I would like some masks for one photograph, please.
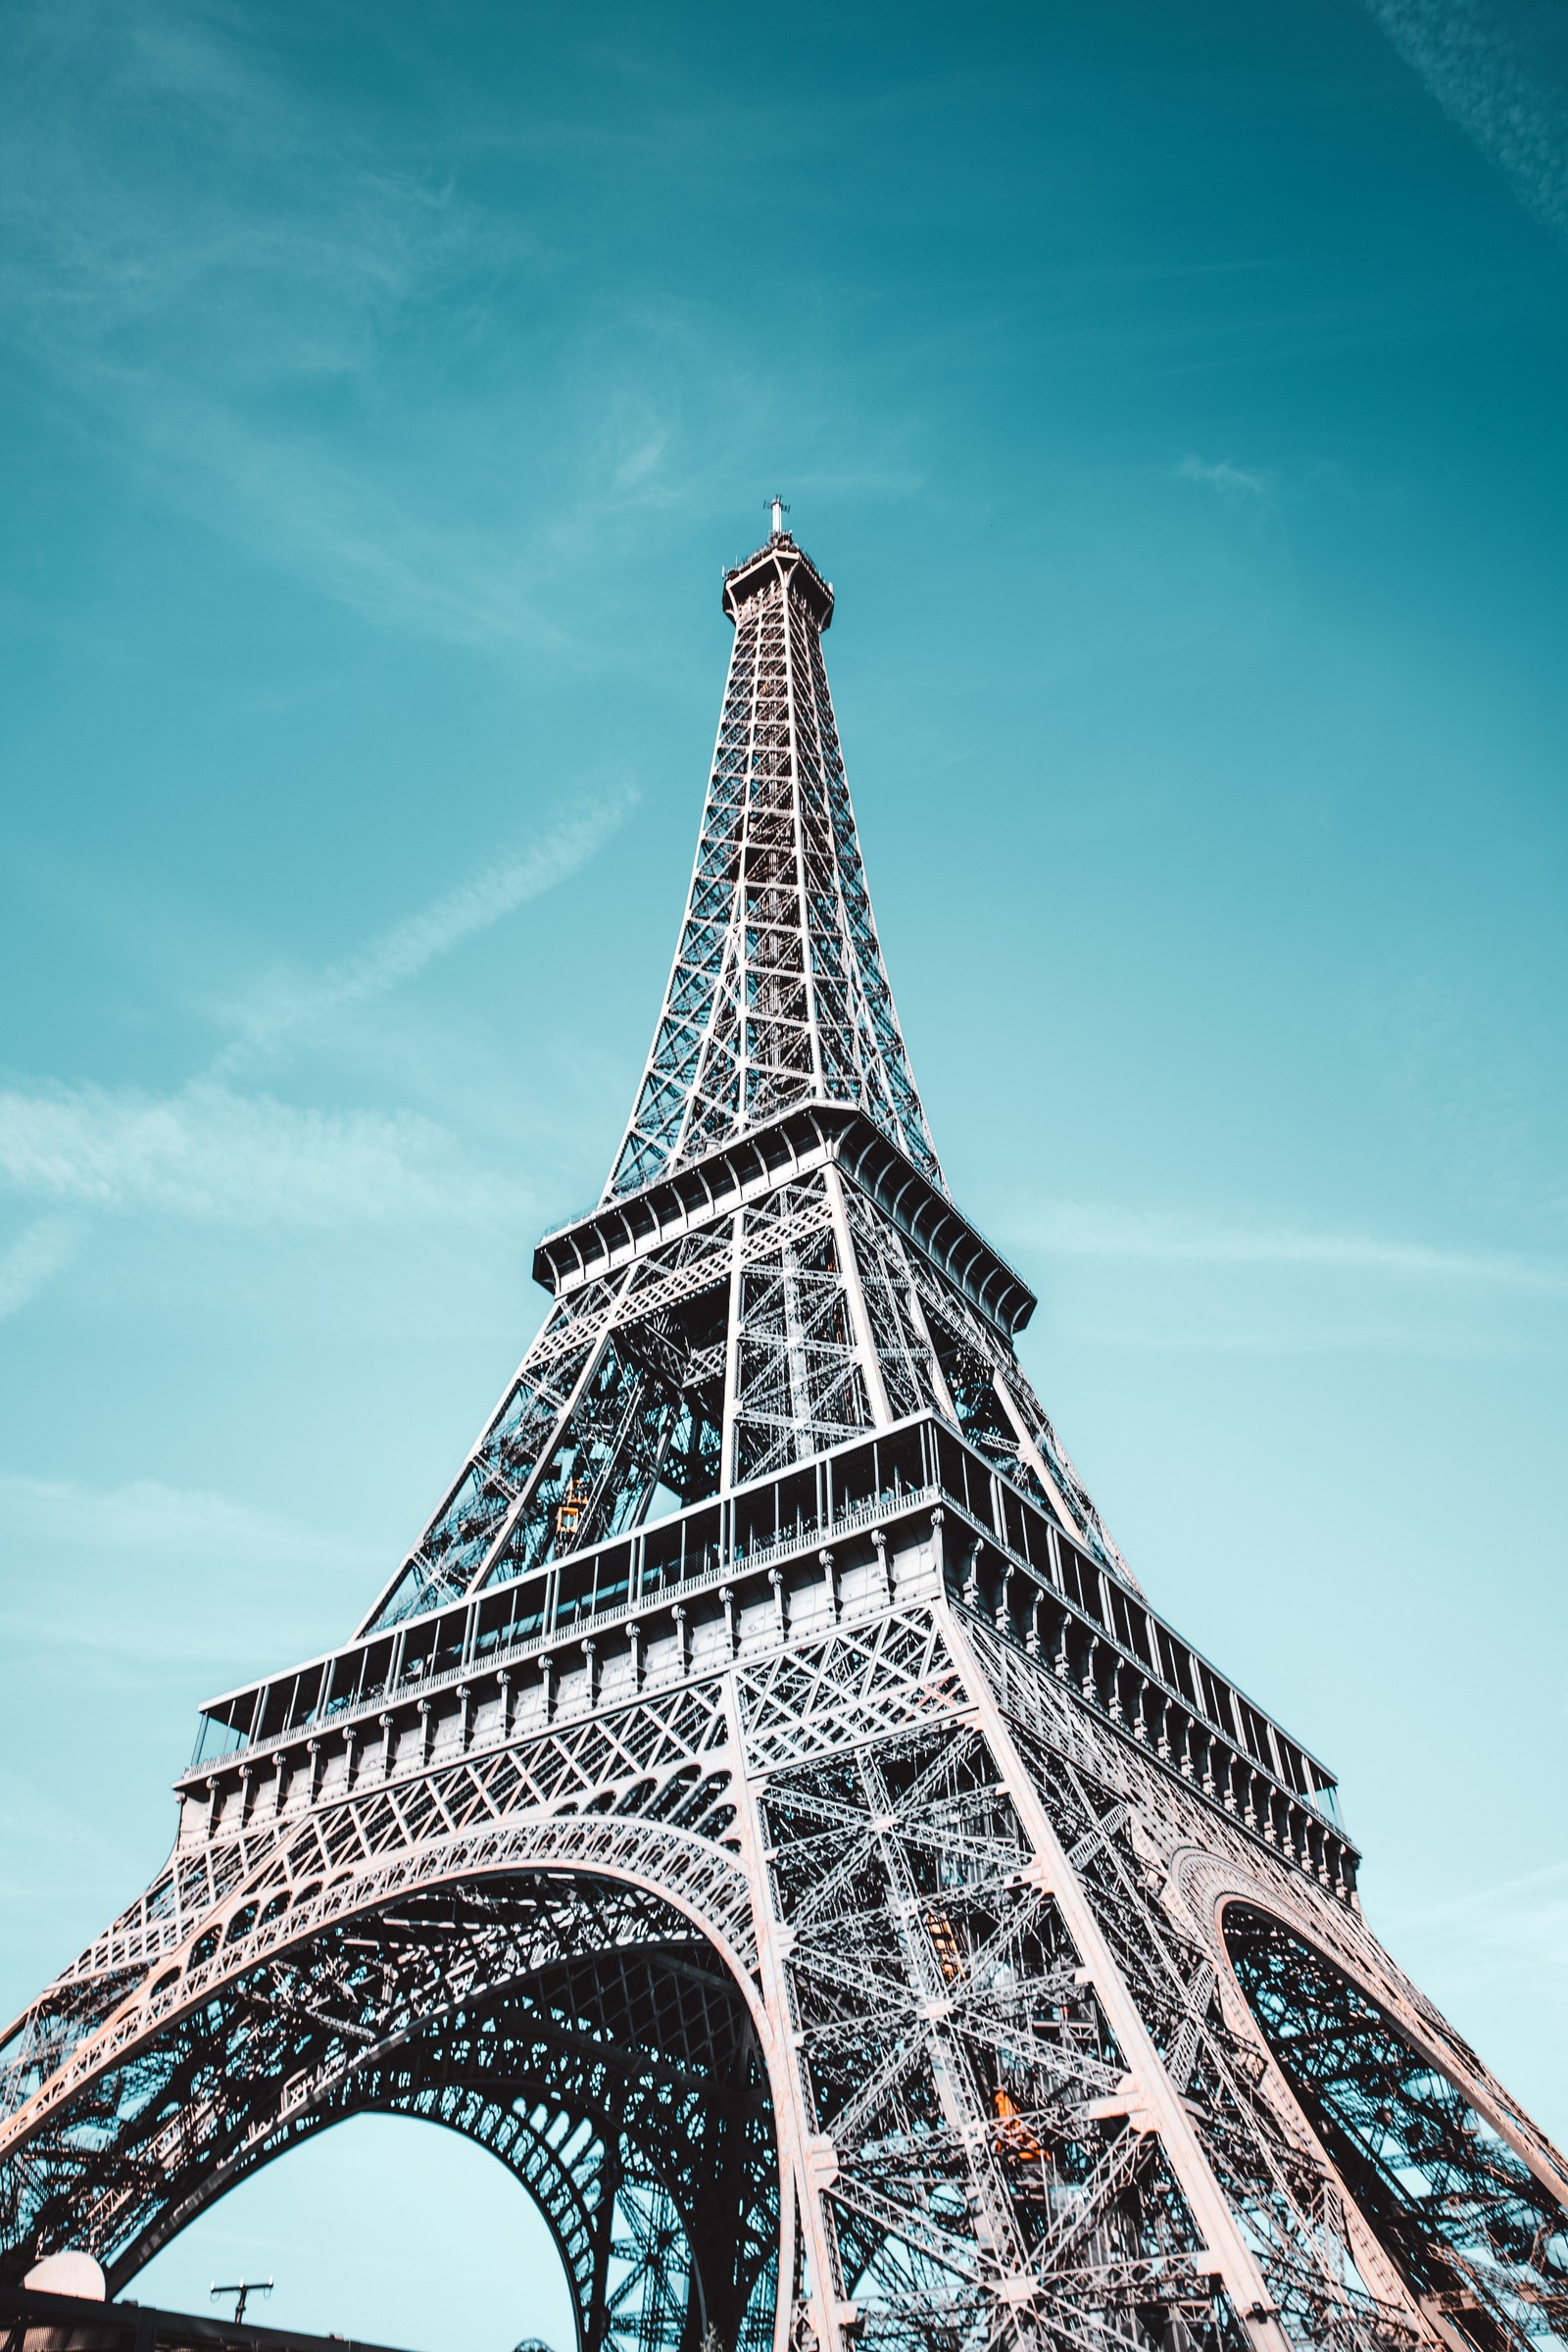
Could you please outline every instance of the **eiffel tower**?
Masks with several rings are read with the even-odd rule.
[[[733,648],[686,914],[646,1071],[600,1204],[538,1245],[549,1316],[453,1488],[350,1642],[208,1704],[170,1859],[145,1892],[24,2014],[0,2051],[0,2235],[8,2278],[62,2248],[96,2256],[114,2292],[213,2201],[316,2132],[365,2111],[436,2119],[493,2151],[543,2209],[571,2287],[582,2352],[1003,2352],[1542,2351],[1568,2341],[1568,2176],[1561,2158],[1371,1936],[1330,1771],[1156,1614],[1108,1536],[1014,1352],[1034,1298],[951,1200],[911,1074],[870,908],[821,650],[835,599],[775,508],[767,543],[724,578]]]

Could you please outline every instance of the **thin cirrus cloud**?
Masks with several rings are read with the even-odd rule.
[[[238,1034],[213,1063],[209,1077],[223,1078],[321,1028],[336,1013],[365,1004],[422,973],[437,958],[575,875],[618,831],[639,801],[638,789],[629,783],[558,820],[535,842],[479,869],[426,906],[391,926],[312,980],[273,979],[232,1013]]]
[[[0,1093],[0,1183],[22,1197],[99,1213],[152,1212],[201,1223],[250,1227],[321,1227],[366,1222],[452,1222],[498,1213],[507,1199],[499,1182],[466,1166],[451,1138],[432,1122],[415,1113],[326,1112],[199,1080],[168,1096],[87,1085]]]
[[[1502,172],[1525,206],[1560,238],[1568,243],[1568,95],[1556,77],[1543,43],[1533,36],[1530,10],[1516,6],[1505,16],[1494,0],[1366,0],[1371,14],[1443,110]]]
[[[12,1559],[48,1559],[59,1573],[47,1580],[12,1579],[4,1591],[0,1627],[11,1642],[46,1642],[51,1658],[62,1652],[92,1652],[111,1673],[230,1659],[247,1639],[279,1636],[280,1615],[304,1646],[318,1633],[314,1614],[322,1590],[372,1579],[386,1564],[372,1546],[326,1534],[275,1512],[215,1492],[142,1478],[97,1487],[81,1481],[0,1471],[0,1544]],[[194,1603],[189,1580],[199,1571]]]
[[[1494,1885],[1434,1903],[1405,1907],[1404,1921],[1434,1933],[1450,1930],[1467,1936],[1479,1930],[1486,1939],[1501,1942],[1519,1935],[1539,1943],[1568,1985],[1568,1862],[1564,1859]]]
[[[532,843],[493,860],[316,977],[273,981],[233,1016],[239,1032],[202,1074],[171,1093],[68,1083],[0,1091],[0,1191],[33,1206],[34,1218],[0,1255],[0,1319],[21,1310],[80,1251],[96,1217],[146,1214],[203,1226],[304,1230],[371,1225],[453,1227],[495,1224],[526,1213],[526,1194],[516,1181],[474,1163],[449,1131],[415,1111],[330,1110],[302,1106],[243,1083],[264,1064],[276,1064],[292,1046],[327,1033],[334,1019],[416,978],[438,958],[574,876],[624,822],[638,796],[629,784],[564,816]]]
[[[1418,1974],[1441,1971],[1452,1998],[1461,1995],[1490,2008],[1501,1974],[1528,1984],[1539,2014],[1568,2023],[1568,1861],[1554,1861],[1540,1869],[1433,1904],[1385,1897],[1380,1927],[1417,1956]]]
[[[1556,1298],[1568,1298],[1568,1266],[1502,1251],[1450,1250],[1385,1237],[1214,1221],[1165,1212],[1132,1210],[1112,1205],[1057,1201],[1021,1206],[1009,1222],[1018,1243],[1062,1259],[1140,1262],[1169,1266],[1221,1266],[1360,1273],[1421,1284],[1499,1291]]]
[[[493,653],[565,650],[568,637],[545,611],[537,593],[538,549],[479,525],[428,518],[413,511],[406,486],[395,492],[340,451],[318,448],[237,413],[218,400],[161,383],[130,396],[114,385],[118,415],[156,464],[165,494],[188,513],[378,627]]]
[[[79,1226],[68,1217],[47,1214],[30,1222],[0,1253],[0,1321],[20,1311],[74,1258],[79,1246]],[[0,1136],[0,1151],[5,1140]]]
[[[497,280],[529,263],[527,234],[385,151],[351,110],[292,86],[239,20],[159,3],[96,15],[23,3],[0,29],[0,294],[13,349],[68,402],[123,444],[169,503],[377,625],[506,655],[565,643],[538,580],[542,544],[523,550],[516,521],[497,523],[494,490],[522,428],[514,398],[471,392],[456,436],[444,381],[447,464],[422,512],[418,486],[425,437],[416,429],[386,463],[388,416],[419,417],[428,384],[428,323],[483,315]],[[352,436],[309,421],[314,392],[329,390],[335,410],[365,390],[368,411]],[[450,455],[454,439],[480,457],[466,515]],[[397,405],[380,396],[388,380],[402,386]]]
[[[1273,493],[1262,477],[1225,460],[1206,461],[1189,454],[1178,467],[1179,478],[1200,484],[1215,491],[1223,498],[1235,503],[1254,501],[1266,504],[1272,503]]]
[[[317,1567],[341,1565],[347,1547],[311,1527],[209,1490],[178,1488],[147,1478],[98,1488],[74,1481],[0,1470],[0,1532],[17,1544],[47,1541],[53,1547],[112,1548],[118,1553],[207,1562],[218,1556],[227,1562]],[[353,1552],[354,1559],[376,1556],[367,1550]]]

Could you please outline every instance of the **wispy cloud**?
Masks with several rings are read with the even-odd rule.
[[[317,1029],[336,1012],[368,1003],[425,970],[434,960],[577,873],[619,828],[639,798],[636,786],[628,784],[559,820],[531,846],[497,858],[313,979],[273,978],[234,1014],[239,1035],[218,1057],[209,1076],[228,1076],[296,1036]]]
[[[319,1531],[216,1492],[175,1487],[156,1480],[136,1480],[101,1487],[0,1470],[0,1533],[13,1544],[46,1543],[53,1548],[79,1546],[120,1554],[201,1561],[220,1556],[230,1564],[270,1562],[304,1567],[334,1566],[372,1555],[321,1535]]]
[[[171,0],[84,8],[71,0],[21,0],[0,28],[0,295],[13,352],[50,379],[54,395],[130,452],[146,479],[182,510],[378,624],[497,651],[561,646],[565,639],[515,513],[506,513],[507,458],[526,432],[525,390],[485,401],[468,372],[460,421],[447,384],[448,432],[470,459],[466,501],[451,458],[433,478],[418,424],[433,351],[441,381],[454,338],[475,340],[499,281],[527,265],[529,232],[425,173],[417,138],[401,155],[388,123],[361,124],[348,96],[334,110],[284,79],[261,18]],[[401,366],[403,401],[385,397]]]
[[[529,1212],[525,1187],[475,1162],[447,1129],[413,1111],[330,1110],[295,1104],[244,1083],[293,1045],[328,1034],[335,1019],[420,976],[435,960],[570,878],[605,845],[637,802],[629,783],[562,817],[531,844],[494,858],[318,975],[275,977],[231,1015],[239,1031],[203,1073],[170,1094],[67,1082],[0,1090],[0,1191],[46,1209],[0,1255],[0,1320],[28,1303],[81,1248],[94,1216],[151,1215],[203,1226],[306,1230],[376,1226],[472,1227],[514,1222]]]
[[[307,1645],[320,1633],[317,1618],[323,1591],[350,1590],[385,1567],[376,1549],[220,1493],[142,1478],[95,1488],[81,1481],[0,1472],[0,1546],[12,1561],[48,1561],[49,1576],[13,1576],[4,1587],[0,1623],[9,1642],[44,1643],[52,1660],[63,1650],[91,1653],[105,1672],[230,1659],[246,1642],[290,1638]]]
[[[0,1320],[6,1319],[25,1306],[78,1251],[81,1236],[79,1223],[61,1216],[46,1216],[29,1223],[0,1253]]]
[[[1049,1202],[1021,1206],[1010,1222],[1019,1241],[1061,1258],[1135,1261],[1171,1265],[1294,1268],[1365,1273],[1415,1283],[1500,1290],[1568,1298],[1568,1267],[1559,1262],[1497,1251],[1447,1249],[1387,1237],[1205,1220],[1201,1217],[1099,1204]]]
[[[1274,493],[1262,476],[1224,460],[1204,461],[1189,453],[1177,469],[1180,478],[1205,486],[1232,503],[1272,503]]]
[[[1568,2096],[1568,2072],[1561,2059],[1568,2019],[1568,1857],[1498,1883],[1468,1887],[1463,1894],[1434,1903],[1385,1898],[1373,1910],[1373,1925],[1475,2042],[1484,2058],[1500,2067],[1505,2081],[1516,2082],[1532,2068],[1539,2085],[1531,2105],[1548,2130],[1553,2122],[1542,2103],[1548,2097],[1562,2116]]]
[[[1568,1922],[1568,1862],[1567,1858],[1494,1885],[1469,1890],[1462,1895],[1406,1909],[1402,1915],[1406,1921],[1424,1928],[1498,1929],[1503,1936],[1512,1936],[1524,1922],[1526,1935],[1533,1935],[1534,1925],[1544,1919]],[[1553,1932],[1549,1938],[1550,1952],[1568,1985],[1568,1935]]]
[[[521,521],[512,533],[444,513],[420,514],[412,469],[392,487],[363,462],[235,411],[192,388],[156,379],[140,385],[88,373],[77,379],[86,388],[95,382],[157,467],[166,494],[209,527],[228,535],[377,626],[504,655],[519,649],[562,652],[570,644],[542,592],[538,550],[525,544]]]
[[[264,1095],[244,1095],[205,1079],[165,1097],[86,1085],[0,1093],[0,1183],[19,1196],[103,1213],[150,1212],[203,1223],[240,1226],[326,1227],[372,1222],[451,1223],[493,1217],[519,1203],[516,1193],[469,1166],[445,1131],[414,1113],[329,1112],[293,1105]]]
[[[1532,40],[1528,11],[1514,10],[1506,19],[1494,0],[1366,0],[1372,15],[1446,114],[1505,174],[1523,203],[1547,226],[1568,242],[1568,94],[1556,81],[1544,46]]]

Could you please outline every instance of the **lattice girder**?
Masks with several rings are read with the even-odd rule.
[[[212,1843],[245,1859],[216,1903],[185,1916],[176,1984],[143,2000],[128,2040],[108,2020],[82,2035],[61,2092],[44,2085],[13,2118],[6,2146],[7,2236],[25,2250],[87,2229],[109,2259],[133,2260],[243,2169],[229,2141],[262,2154],[364,2100],[395,2105],[379,2068],[417,2048],[423,2108],[482,2135],[491,2128],[475,2026],[504,2013],[509,2058],[488,2079],[526,2079],[533,2109],[585,2128],[578,2205],[592,2223],[608,2132],[605,2082],[626,2085],[614,2143],[646,2189],[612,2282],[604,2265],[586,2340],[660,2346],[697,2323],[683,2266],[701,2233],[679,2167],[657,2149],[703,2141],[706,2090],[681,2091],[670,2032],[645,2011],[564,2033],[549,1987],[579,1952],[597,1969],[647,1947],[650,1908],[675,1900],[691,1976],[760,2051],[767,2090],[727,2234],[748,2250],[734,2277],[725,2342],[739,2337],[771,2263],[786,2283],[779,2326],[900,2345],[1144,2343],[1175,2327],[1216,2350],[1277,2327],[1294,2342],[1386,2347],[1446,2341],[1309,2132],[1235,1984],[1209,1877],[1335,1958],[1370,1999],[1432,2049],[1430,2013],[1377,1949],[1353,1906],[1037,1661],[1019,1629],[964,1604],[970,1554],[952,1520],[899,1522],[860,1579],[847,1565],[832,1613],[740,1635],[729,1662],[613,1707],[588,1701],[444,1763],[433,1757],[345,1799],[308,1791],[270,1842],[219,1818]],[[1551,2163],[1500,2092],[1450,2040],[1432,2053],[1537,2182]],[[230,2138],[212,2162],[205,2138],[216,2065],[190,2037],[199,2018],[231,2082],[297,2085],[289,2109],[226,2110]],[[525,1883],[487,1872],[464,1810],[530,1855],[535,1910],[498,1918],[490,1888]],[[414,1969],[393,1945],[421,1903],[451,1903],[461,1924]],[[166,2107],[174,2115],[171,2180],[135,2158]],[[266,1888],[296,1885],[299,1904],[264,1927]],[[104,1975],[76,1980],[101,2005]],[[706,1883],[686,1856],[713,1856]]]
[[[804,1176],[789,1166],[734,1212],[715,1209],[673,1242],[650,1241],[629,1263],[560,1299],[455,1489],[364,1628],[384,1631],[485,1587],[519,1577],[666,1510],[828,1451],[854,1434],[927,1409],[941,1412],[1088,1545],[1122,1582],[1137,1589],[1018,1363],[1011,1342],[832,1155]]]
[[[0,2265],[85,2245],[120,2283],[226,2188],[309,2134],[360,2110],[424,2115],[488,2145],[541,2203],[570,2279],[585,2352],[1568,2352],[1568,2179],[1561,2159],[1370,1936],[1330,1772],[1157,1616],[1129,1573],[1017,1359],[1032,1295],[949,1200],[910,1075],[870,911],[821,651],[833,594],[779,527],[724,588],[735,639],[687,910],[651,1054],[604,1200],[539,1245],[534,1270],[554,1295],[547,1320],[443,1502],[351,1642],[209,1702],[166,1870],[39,1997],[0,2046]]]
[[[214,2199],[305,2136],[360,2111],[421,2115],[478,2138],[517,2174],[548,2215],[576,2295],[583,2342],[608,2341],[611,2239],[637,2224],[638,2201],[616,2213],[621,2179],[654,2184],[681,2224],[668,2251],[693,2285],[671,2352],[712,2321],[737,2341],[776,2254],[776,2163],[748,2007],[708,1943],[667,1908],[609,1883],[472,1880],[453,1888],[359,1914],[241,1969],[94,2081],[72,2126],[27,2170],[34,2233],[62,2226],[104,2246],[113,2282],[131,2274]],[[94,2143],[112,2117],[117,2145],[112,2167]],[[643,2310],[639,2296],[620,2296],[623,2322]]]
[[[832,598],[793,541],[781,533],[727,584],[725,601],[736,631],[687,909],[654,1044],[606,1199],[629,1194],[723,1139],[746,1132],[804,1100],[856,1103],[939,1184],[940,1169],[909,1070],[864,884],[820,643]]]

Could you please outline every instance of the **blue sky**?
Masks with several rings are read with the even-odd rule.
[[[0,30],[0,748],[7,797],[0,924],[0,1595],[9,1685],[0,1760],[1,2006],[17,2008],[157,1867],[200,1698],[347,1632],[439,1494],[539,1320],[533,1238],[597,1194],[628,1109],[678,920],[727,650],[718,573],[760,538],[771,489],[841,598],[827,651],[880,922],[916,1070],[956,1192],[1041,1291],[1025,1361],[1151,1595],[1340,1770],[1372,1923],[1550,2131],[1568,2136],[1564,1371],[1568,1325],[1564,981],[1568,35],[1555,9],[1492,0],[828,8],[396,6],[15,0]],[[520,2195],[489,2161],[420,2126],[363,2126],[289,2159],[162,2256],[141,2290],[196,2305],[234,2263],[279,2279],[270,2316],[427,2348],[565,2337],[561,2292]]]

